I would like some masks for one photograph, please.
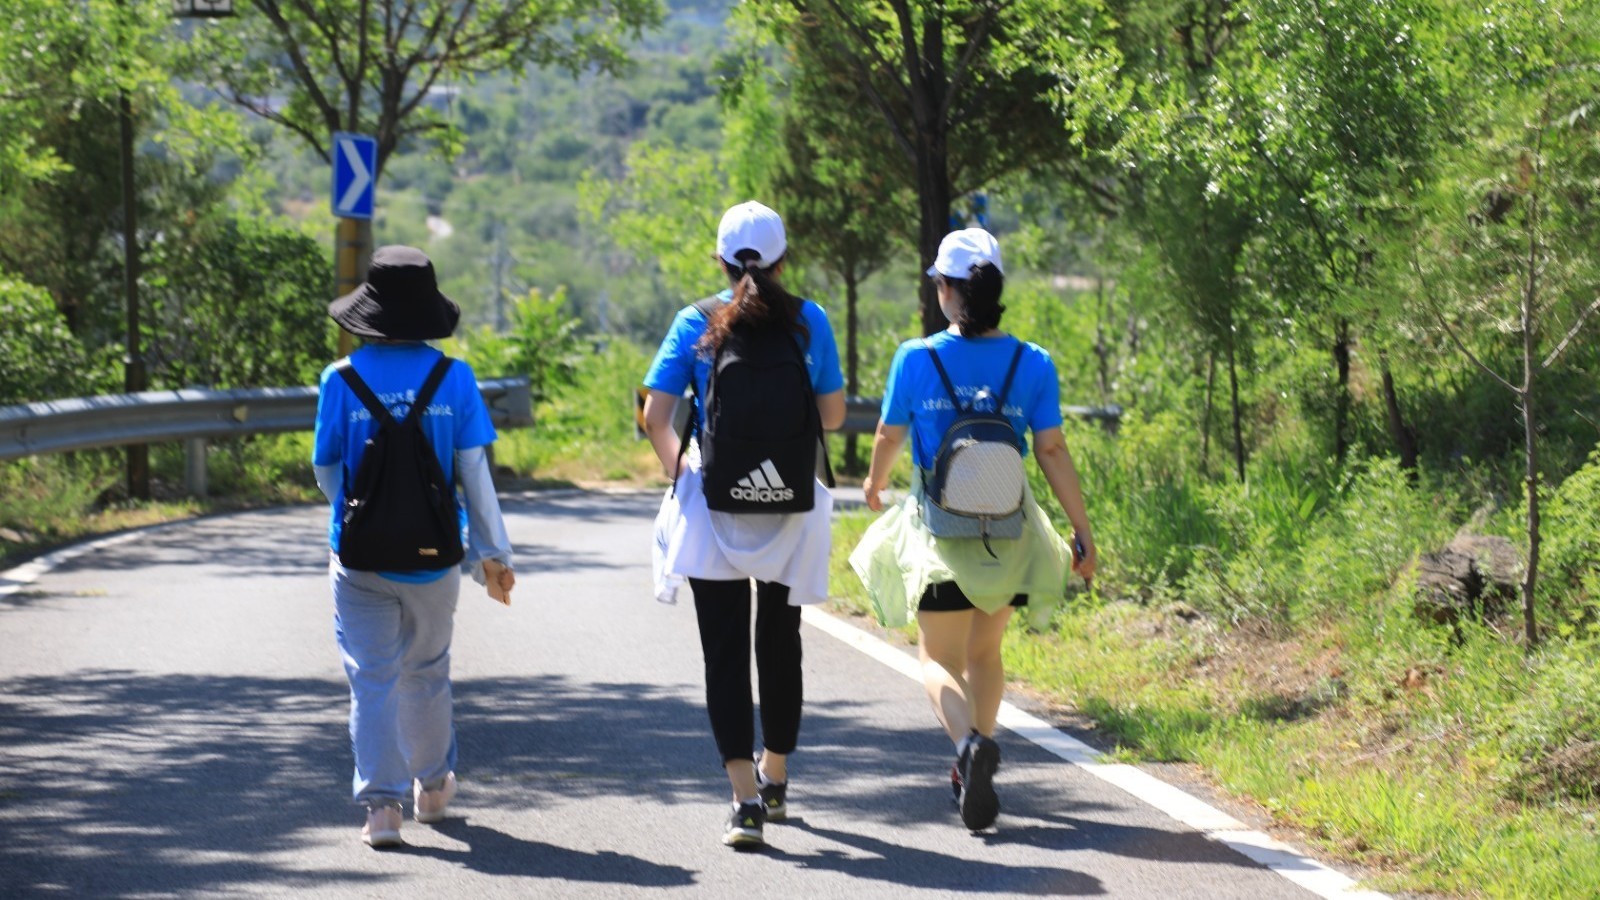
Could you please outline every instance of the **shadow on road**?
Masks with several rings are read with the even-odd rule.
[[[678,866],[665,865],[610,851],[587,852],[522,838],[454,818],[434,826],[436,831],[467,844],[468,850],[407,846],[396,852],[441,859],[487,875],[546,878],[572,882],[627,884],[642,887],[676,887],[694,884],[695,872]]]
[[[0,683],[0,897],[49,893],[68,896],[211,894],[295,888],[378,890],[390,875],[327,867],[330,839],[366,854],[354,840],[361,813],[348,802],[350,763],[346,725],[348,688],[340,681],[305,678],[154,676],[118,671],[81,671],[65,677],[24,677]],[[532,808],[585,793],[625,793],[671,803],[686,795],[704,801],[710,781],[681,761],[706,752],[702,710],[656,685],[575,685],[558,676],[456,682],[457,726],[460,735],[464,803],[476,792],[510,808]],[[457,819],[439,828],[470,845],[467,851],[411,848],[482,872],[638,885],[690,884],[693,871],[614,853],[586,853],[519,838]],[[624,768],[617,753],[624,736],[661,751],[661,770],[645,774]],[[296,858],[302,850],[319,857],[313,864]]]

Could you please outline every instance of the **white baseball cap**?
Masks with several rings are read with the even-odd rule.
[[[732,207],[725,212],[718,227],[717,246],[718,256],[732,266],[741,266],[745,263],[735,257],[738,252],[747,249],[756,251],[760,256],[755,262],[762,269],[769,268],[780,260],[786,252],[786,235],[782,220],[775,211],[756,201],[748,201]]]
[[[939,247],[935,262],[925,273],[930,277],[938,274],[949,278],[970,279],[972,269],[981,263],[991,263],[1004,274],[998,242],[990,233],[981,228],[969,228],[950,233],[943,238]]]

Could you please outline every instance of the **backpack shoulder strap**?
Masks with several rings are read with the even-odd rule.
[[[453,360],[449,357],[442,355],[433,366],[419,391],[406,417],[406,423],[417,422],[430,403],[452,364]]]
[[[693,304],[693,308],[699,311],[709,320],[714,313],[724,305],[717,295],[713,295],[702,299]]]
[[[396,423],[388,409],[377,397],[354,369],[349,356],[335,363],[335,369],[352,391],[379,423],[381,427],[392,427]]]
[[[1025,344],[1018,338],[1018,343],[1010,362],[1000,393],[997,399],[997,412],[1004,416],[1004,406],[1025,348]]]
[[[938,355],[928,339],[924,338],[923,343],[929,354],[931,360],[956,411],[961,412],[965,409],[959,400],[953,384]]]
[[[689,438],[699,433],[699,414],[696,409],[697,405],[691,405],[691,410],[679,435],[680,447],[675,466],[671,495],[675,496],[676,485],[681,474],[683,460],[686,454]],[[695,302],[692,306],[708,320],[724,304],[715,294]],[[695,400],[701,400],[696,382],[691,376],[689,386]],[[712,374],[715,375],[715,362],[713,361]]]

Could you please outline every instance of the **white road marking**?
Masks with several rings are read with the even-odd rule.
[[[997,723],[1050,753],[1130,795],[1145,804],[1219,842],[1320,897],[1336,900],[1390,900],[1387,895],[1360,888],[1355,880],[1307,856],[1291,846],[1247,827],[1243,822],[1132,765],[1105,762],[1097,750],[1008,702],[1002,702]],[[921,683],[920,661],[877,637],[813,606],[803,607],[801,616],[807,624],[849,645],[907,677]]]

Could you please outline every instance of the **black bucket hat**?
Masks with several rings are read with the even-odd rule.
[[[402,244],[379,247],[372,256],[367,281],[354,291],[335,300],[328,307],[329,316],[352,334],[360,337],[399,340],[433,340],[448,337],[454,332],[460,316],[460,307],[439,291],[433,265],[422,251]]]

